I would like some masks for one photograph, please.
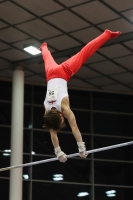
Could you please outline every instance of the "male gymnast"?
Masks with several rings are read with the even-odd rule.
[[[76,121],[75,115],[74,114],[70,108],[68,93],[67,88],[67,83],[72,76],[78,71],[86,60],[92,55],[106,42],[110,39],[118,37],[121,33],[119,31],[115,32],[113,32],[109,30],[105,30],[103,33],[83,47],[78,53],[62,63],[58,65],[54,60],[50,52],[47,47],[47,43],[43,43],[40,48],[44,62],[47,84],[47,88],[46,97],[44,101],[45,114],[44,115],[44,125],[45,129],[49,131],[51,136],[51,138],[54,148],[55,153],[58,158],[60,162],[64,162],[67,160],[66,155],[61,149],[58,138],[57,133],[63,126],[64,122],[64,118],[66,118],[67,119],[77,143],[79,152],[79,156],[85,158],[87,156],[85,143],[84,143]]]

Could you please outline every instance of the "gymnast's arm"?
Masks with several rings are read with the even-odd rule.
[[[59,146],[59,141],[57,136],[57,132],[51,129],[50,131],[51,139],[52,143],[54,147],[55,148]]]
[[[77,125],[75,116],[73,112],[71,110],[69,106],[70,105],[65,104],[67,105],[62,106],[63,114],[65,118],[67,118],[69,124],[71,128],[73,134],[77,142],[78,147],[79,151],[79,156],[85,158],[87,157],[85,144],[82,139],[82,137]]]
[[[54,147],[54,150],[55,154],[58,158],[60,162],[65,162],[67,159],[65,154],[64,153],[63,151],[62,153],[60,146],[59,147],[59,142],[57,134],[57,131],[56,131],[52,129],[49,130],[50,134],[52,143]],[[46,114],[46,110],[44,105],[45,112]]]
[[[52,129],[50,129],[51,140],[54,147],[54,149],[55,153],[58,158],[60,162],[65,162],[67,160],[66,156],[62,150],[61,152],[61,149],[59,145],[59,140],[58,139],[57,132]]]
[[[71,128],[73,134],[77,142],[83,142],[82,139],[82,137],[77,125],[75,116],[73,112],[72,112],[70,108],[69,99],[68,97],[64,97],[61,104],[62,112],[62,113],[65,118],[67,118],[69,124]]]
[[[73,134],[77,142],[83,142],[82,139],[82,137],[77,125],[75,116],[73,112],[71,110],[69,106],[65,106],[65,108],[63,110],[63,114],[65,118],[67,118],[69,124],[71,128]]]

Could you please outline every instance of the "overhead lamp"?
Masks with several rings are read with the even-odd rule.
[[[54,182],[55,181],[59,181],[64,180],[63,175],[61,174],[54,174],[53,177]]]
[[[115,197],[117,195],[115,194],[108,194],[107,197]]]
[[[36,47],[31,45],[29,46],[24,47],[24,50],[32,55],[37,55],[41,53],[41,51]]]
[[[29,180],[29,175],[28,174],[24,174],[23,177],[23,178],[27,180],[28,178]]]
[[[6,150],[3,151],[5,152],[11,152],[11,150],[10,149],[6,149]]]
[[[110,190],[105,192],[107,197],[115,197],[116,195],[116,190]]]
[[[3,156],[10,156],[10,154],[8,153],[3,153]]]
[[[30,129],[34,128],[33,127],[32,124],[29,124],[28,127]]]
[[[90,194],[87,192],[80,192],[76,195],[79,197],[89,196],[88,195]]]
[[[11,150],[9,149],[4,150],[5,153],[3,153],[3,156],[10,156],[10,154]]]

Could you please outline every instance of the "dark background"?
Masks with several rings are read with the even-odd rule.
[[[87,200],[91,199],[100,200],[108,199],[105,192],[111,190],[116,190],[116,195],[113,199],[127,200],[133,198],[133,175],[132,171],[133,167],[133,145],[129,146],[101,152],[89,155],[86,160],[78,157],[69,159],[66,163],[63,164],[57,161],[23,168],[23,174],[28,174],[30,179],[23,179],[23,200],[49,200],[53,199],[64,200],[76,200],[80,198],[76,196],[80,192],[88,192],[90,196],[81,197],[81,199]],[[75,114],[80,131],[86,144],[87,150],[113,145],[133,140],[133,96],[129,95],[94,92],[89,92],[74,90],[69,90],[69,95],[72,109]],[[42,128],[43,122],[43,115],[44,111],[43,107],[43,103],[45,96],[46,87],[38,86],[25,85],[24,112],[24,132],[23,159],[23,163],[33,162],[54,157],[54,150],[51,142],[49,133]],[[3,156],[4,150],[6,149],[10,149],[11,127],[11,96],[12,86],[11,82],[5,82],[1,81],[0,84],[0,168],[7,167],[10,165],[10,156]],[[76,142],[67,123],[67,126],[58,134],[62,150],[67,154],[77,153],[78,151]],[[0,172],[0,191],[1,199],[5,200],[9,200],[9,171]],[[53,174],[63,174],[64,180],[60,181],[53,181]],[[30,153],[34,151],[34,156]]]

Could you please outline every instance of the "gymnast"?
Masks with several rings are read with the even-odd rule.
[[[106,42],[110,39],[118,37],[121,33],[119,31],[115,32],[113,32],[109,30],[105,30],[102,34],[93,40],[91,41],[81,49],[78,53],[62,63],[58,65],[54,60],[50,52],[47,47],[47,43],[43,43],[40,48],[44,62],[47,84],[47,89],[46,96],[44,102],[44,107],[45,111],[44,118],[44,128],[50,132],[52,144],[53,144],[54,148],[55,155],[56,155],[60,162],[64,162],[67,160],[66,155],[61,149],[58,138],[57,133],[64,125],[64,118],[66,118],[67,119],[73,134],[76,140],[79,152],[79,156],[85,159],[87,155],[86,150],[85,141],[84,143],[77,124],[76,119],[74,114],[70,108],[69,99],[67,88],[67,83],[72,76],[78,71],[86,60],[92,55]]]

